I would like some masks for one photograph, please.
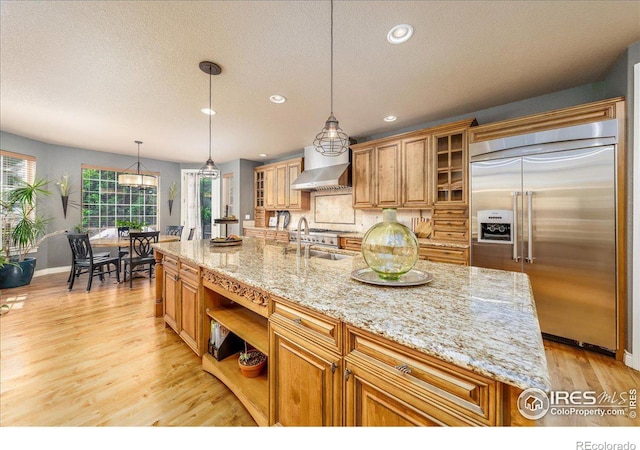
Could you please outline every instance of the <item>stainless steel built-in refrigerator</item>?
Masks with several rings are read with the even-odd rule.
[[[475,266],[526,272],[530,277],[542,333],[613,351],[617,350],[616,203],[616,175],[617,121],[611,120],[601,122],[470,144],[471,204],[472,217],[471,264]]]

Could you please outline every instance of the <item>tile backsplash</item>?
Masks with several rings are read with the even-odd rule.
[[[291,230],[296,229],[300,218],[305,215],[311,228],[325,228],[334,230],[364,233],[372,226],[382,220],[382,209],[364,210],[353,210],[352,205],[352,192],[341,191],[331,192],[316,191],[311,194],[310,211],[299,212],[291,211],[291,219],[287,229]],[[398,221],[411,228],[411,219],[418,217],[430,218],[431,210],[409,210],[399,209],[397,215]]]

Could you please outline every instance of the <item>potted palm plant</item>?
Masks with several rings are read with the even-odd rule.
[[[15,188],[7,192],[4,197],[0,199],[0,217],[2,221],[2,247],[4,251],[4,260],[13,264],[3,264],[0,270],[0,288],[10,288],[28,285],[31,281],[35,269],[36,259],[27,256],[31,252],[47,238],[64,232],[64,230],[46,233],[46,227],[51,219],[47,218],[36,212],[37,200],[52,193],[46,189],[49,182],[40,179],[31,183],[23,182]]]

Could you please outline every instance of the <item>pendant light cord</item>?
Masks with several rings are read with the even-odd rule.
[[[211,151],[212,121],[212,111],[211,107],[212,103],[212,77],[211,70],[212,70],[210,67],[209,72],[209,76],[210,80],[209,87],[209,159],[211,159]]]
[[[330,66],[331,64],[331,70],[330,85],[331,83],[330,94],[331,99],[330,101],[331,105],[330,110],[331,108],[331,114],[333,117],[333,0],[331,0],[331,25],[330,29],[331,39],[331,53],[330,51],[331,58],[330,56],[331,61]]]
[[[136,141],[138,149],[137,150],[137,175],[140,175],[140,142],[138,141]]]

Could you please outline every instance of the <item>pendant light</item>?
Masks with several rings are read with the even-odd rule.
[[[209,109],[208,113],[209,117],[209,156],[204,166],[202,166],[198,172],[198,176],[203,178],[218,179],[220,176],[220,169],[215,164],[211,157],[211,123],[212,119],[211,90],[211,86],[212,76],[220,74],[221,70],[220,66],[212,62],[204,61],[199,64],[200,69],[209,75]]]
[[[129,172],[135,165],[136,169],[135,175],[134,173],[123,173],[118,176],[118,184],[122,186],[127,186],[132,188],[145,189],[157,188],[157,177],[141,173],[141,166],[146,172],[150,172],[140,161],[140,145],[144,142],[135,140],[134,143],[136,143],[138,147],[137,163],[135,163],[131,166],[127,168],[124,172]]]
[[[315,150],[326,156],[337,156],[348,150],[349,146],[349,140],[347,135],[342,131],[336,118],[333,113],[333,0],[331,0],[331,113],[325,124],[325,126],[322,130],[316,137],[313,143]]]

